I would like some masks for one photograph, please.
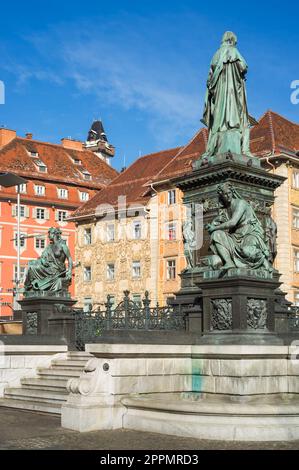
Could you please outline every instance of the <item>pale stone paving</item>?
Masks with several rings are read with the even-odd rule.
[[[206,441],[166,435],[125,430],[105,431],[98,431],[83,433],[60,428],[60,419],[55,416],[0,408],[0,450],[28,449],[71,450],[81,449],[100,450],[136,450],[140,449],[151,450],[192,450],[225,449],[268,449],[299,450],[299,440],[288,443],[274,442],[268,443],[264,442],[252,443],[236,442]]]

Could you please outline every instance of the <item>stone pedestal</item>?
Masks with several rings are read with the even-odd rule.
[[[181,289],[177,294],[173,303],[184,309],[188,316],[194,306],[198,304],[202,312],[202,325],[197,321],[198,335],[204,335],[203,342],[238,344],[275,344],[280,343],[275,334],[275,313],[277,306],[282,300],[279,290],[279,275],[277,271],[269,272],[268,268],[253,269],[241,268],[221,270],[221,265],[214,267],[210,248],[211,238],[205,227],[227,209],[219,198],[218,188],[225,183],[233,187],[239,197],[250,204],[259,220],[264,231],[264,241],[272,255],[274,235],[269,232],[269,227],[273,227],[271,216],[271,207],[274,201],[274,190],[280,186],[284,178],[262,170],[259,158],[229,153],[216,155],[212,158],[197,161],[192,172],[173,181],[176,186],[184,192],[183,203],[192,208],[194,229],[204,229],[202,246],[193,252],[193,267],[189,268],[181,273]],[[197,219],[199,212],[196,205],[201,205],[203,210],[202,228]],[[219,264],[223,260],[218,256],[214,256]],[[228,210],[227,217],[231,217]]]
[[[75,345],[75,319],[71,309],[77,300],[71,299],[69,295],[60,296],[56,295],[55,296],[45,292],[35,296],[26,297],[20,301],[23,313],[23,335],[53,336],[53,342],[55,338],[62,340],[71,347]]]
[[[245,273],[241,274],[239,269],[239,275],[235,275],[232,271],[224,278],[219,278],[217,271],[206,273],[215,276],[203,280],[199,285],[202,293],[203,311],[203,332],[204,336],[201,342],[215,344],[219,343],[240,344],[283,344],[275,334],[275,303],[276,293],[275,291],[280,284],[277,275],[267,279],[258,278],[256,272],[254,276]]]

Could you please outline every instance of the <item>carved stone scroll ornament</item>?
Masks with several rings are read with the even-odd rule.
[[[92,358],[87,362],[81,375],[79,378],[74,378],[69,380],[67,384],[67,390],[69,393],[78,394],[85,396],[93,394],[97,389],[99,379],[101,375],[103,369],[102,365],[102,361],[96,358]]]

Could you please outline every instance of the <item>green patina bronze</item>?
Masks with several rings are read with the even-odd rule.
[[[24,295],[29,294],[47,291],[47,292],[56,293],[66,291],[71,283],[73,262],[70,253],[69,249],[66,243],[61,237],[61,229],[51,227],[48,232],[49,244],[38,259],[29,261],[24,286]],[[68,266],[66,268],[66,261],[68,262]]]
[[[247,107],[247,103],[245,83],[245,78],[248,68],[247,63],[236,48],[237,38],[235,34],[231,32],[226,32],[223,36],[221,47],[217,51],[212,60],[208,77],[204,111],[202,122],[208,127],[209,135],[207,149],[203,157],[211,157],[228,152],[252,156],[249,149],[249,134],[250,122]]]
[[[194,251],[196,247],[196,242],[195,235],[192,222],[191,220],[188,220],[183,223],[182,228],[183,239],[184,247],[184,253],[187,263],[187,269],[195,267],[194,266]]]
[[[212,267],[228,271],[228,270],[238,268],[245,268],[253,270],[260,269],[270,272],[274,271],[271,265],[272,257],[262,225],[251,205],[244,199],[239,194],[231,183],[222,183],[218,188],[219,201],[221,205],[216,218],[209,224],[206,227],[211,237],[211,242],[210,247],[214,255],[212,258]]]

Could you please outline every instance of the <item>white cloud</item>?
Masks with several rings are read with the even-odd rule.
[[[57,84],[71,80],[82,95],[87,94],[94,96],[99,102],[129,110],[141,111],[144,117],[144,121],[161,143],[171,143],[171,134],[184,137],[190,134],[200,126],[204,85],[201,87],[193,64],[189,63],[184,53],[180,54],[179,41],[175,44],[169,44],[165,27],[154,30],[151,22],[143,18],[138,18],[135,29],[124,29],[122,24],[113,25],[113,32],[110,25],[101,26],[97,29],[85,24],[62,25],[46,32],[44,35],[39,34],[26,38],[36,49],[41,57],[46,58],[57,72]],[[55,81],[51,75],[31,70],[26,72],[26,68],[20,76],[23,80],[33,78]],[[206,73],[207,66],[204,61],[203,66]]]

